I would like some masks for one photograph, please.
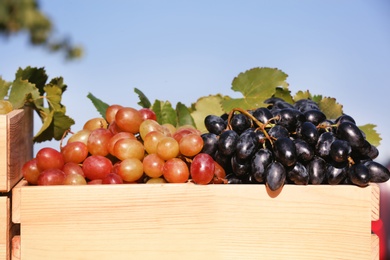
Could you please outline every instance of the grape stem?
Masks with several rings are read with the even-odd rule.
[[[270,141],[272,146],[273,146],[273,141],[271,137],[270,137],[265,129],[267,127],[271,127],[275,124],[270,124],[271,121],[275,119],[279,119],[279,117],[277,116],[272,118],[268,120],[266,124],[264,124],[258,120],[246,110],[241,108],[233,108],[230,112],[228,116],[227,123],[227,128],[228,130],[232,130],[231,124],[230,123],[233,116],[235,112],[239,112],[243,114],[247,117],[251,119],[258,127],[255,130],[260,129],[268,140]]]

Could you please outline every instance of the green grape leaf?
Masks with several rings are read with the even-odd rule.
[[[60,140],[64,137],[64,133],[71,128],[71,126],[76,123],[73,119],[66,115],[62,112],[52,110],[50,113],[46,114],[41,128],[38,133],[34,136],[33,141],[36,142],[50,141],[54,138],[56,140]]]
[[[153,103],[152,110],[156,113],[157,121],[158,123],[163,124],[168,123],[177,126],[177,117],[176,112],[169,101],[165,101],[155,100],[154,105]]]
[[[313,95],[312,94],[311,99],[318,104],[319,103],[320,103],[323,98],[323,96],[321,95]]]
[[[202,97],[197,100],[195,104],[191,105],[195,108],[194,109],[191,114],[194,120],[197,129],[199,130],[203,133],[207,132],[207,130],[204,124],[204,120],[207,115],[215,115],[220,116],[225,113],[225,112],[222,107],[221,103],[224,98],[222,95],[210,95],[208,96]]]
[[[176,110],[178,123],[177,124],[178,126],[189,125],[195,126],[195,123],[191,115],[189,108],[182,103],[180,102],[178,102],[176,106]]]
[[[44,89],[46,93],[46,98],[50,107],[52,107],[53,110],[61,110],[62,107],[61,102],[61,98],[62,92],[61,88],[56,85],[49,84],[45,86]]]
[[[23,107],[27,101],[27,97],[31,96],[36,97],[40,95],[38,90],[35,86],[35,84],[30,83],[26,80],[22,80],[21,78],[18,78],[13,81],[11,90],[9,96],[9,100],[12,104],[15,110]]]
[[[317,102],[321,110],[326,116],[329,119],[335,119],[343,114],[342,105],[341,105],[338,103],[337,103],[335,98],[325,97],[318,102]]]
[[[136,88],[134,88],[134,92],[137,94],[138,94],[140,100],[137,104],[144,108],[149,108],[151,107],[151,103],[147,97],[146,97],[142,91]]]
[[[367,125],[359,126],[359,129],[363,131],[364,132],[366,136],[366,140],[371,144],[377,147],[378,146],[379,146],[382,139],[375,129],[376,125],[372,124],[365,124]]]
[[[307,89],[306,91],[299,91],[295,94],[294,98],[293,98],[295,102],[302,99],[310,99],[312,98],[310,93]]]
[[[54,78],[50,80],[50,84],[58,86],[60,88],[61,88],[63,94],[66,90],[68,85],[64,84],[63,77],[57,77],[55,78]]]
[[[109,105],[96,97],[91,93],[88,93],[87,97],[91,100],[93,104],[102,117],[102,118],[106,118],[106,111],[109,106]]]
[[[27,67],[23,69],[19,68],[16,73],[15,78],[15,79],[20,78],[34,84],[39,91],[40,95],[43,96],[44,94],[44,87],[48,78],[48,76],[46,73],[44,68],[38,68],[27,66],[29,67]]]
[[[274,98],[275,97],[277,97],[282,99],[288,103],[293,105],[294,101],[291,95],[291,91],[286,88],[281,88],[277,87],[275,90]]]
[[[254,68],[241,73],[233,79],[232,86],[232,90],[237,91],[242,93],[244,97],[240,98],[224,99],[222,102],[222,106],[225,111],[229,111],[234,108],[239,107],[243,109],[251,109],[259,107],[264,106],[264,100],[274,95],[277,87],[287,88],[288,86],[286,79],[288,75],[281,71],[275,68]]]
[[[1,100],[6,99],[4,98],[8,96],[8,94],[11,84],[11,82],[8,82],[2,79],[2,77],[0,77],[0,98]]]

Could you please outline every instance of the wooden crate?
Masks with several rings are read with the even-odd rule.
[[[0,196],[0,260],[9,260],[10,258],[10,226],[11,221],[10,220],[11,216],[10,215],[10,200],[8,196]]]
[[[6,115],[0,115],[0,192],[9,192],[16,183],[21,180],[22,176],[21,171],[22,164],[33,157],[33,110],[30,108],[25,108],[12,111]]]
[[[373,185],[363,188],[352,186],[311,185],[307,186],[287,185],[279,192],[271,192],[263,185],[238,185],[146,184],[70,186],[53,186],[49,187],[27,186],[23,181],[13,189],[13,221],[20,224],[20,255],[14,259],[100,259],[301,259],[379,259],[378,238],[371,234],[371,221],[379,218],[379,186]]]

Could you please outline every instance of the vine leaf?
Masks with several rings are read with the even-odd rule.
[[[2,79],[2,77],[0,77],[0,100],[5,99],[6,96],[8,96],[8,94],[11,84],[11,82],[8,82]]]
[[[9,96],[9,100],[12,104],[14,109],[18,109],[23,108],[23,107],[27,101],[27,98],[29,95],[35,97],[39,97],[40,95],[38,90],[35,86],[35,84],[33,84],[21,78],[18,78],[13,81],[11,90]]]
[[[202,132],[202,133],[207,132],[207,130],[204,124],[204,120],[207,115],[215,115],[220,116],[225,113],[221,105],[222,100],[224,100],[224,97],[222,95],[218,94],[219,95],[211,95],[199,98],[196,102],[197,103],[193,104],[194,109],[191,114],[194,120],[196,128]]]
[[[43,96],[44,94],[44,89],[43,89],[48,79],[48,75],[47,75],[45,70],[43,67],[39,68],[31,67],[32,66],[28,66],[24,69],[20,68],[18,69],[15,75],[15,79],[20,78],[23,80],[26,80],[31,83],[36,85],[35,86],[39,91],[40,95]]]
[[[194,120],[191,115],[189,108],[182,103],[180,102],[178,102],[176,106],[176,110],[177,118],[178,122],[177,123],[178,126],[190,125],[195,126]]]
[[[55,111],[53,110],[47,114],[43,121],[42,126],[38,133],[34,136],[33,141],[36,142],[41,142],[51,140],[52,136],[56,140],[61,140],[65,131],[69,130],[72,125],[75,124],[75,121],[61,111]]]
[[[165,101],[155,100],[155,101],[152,107],[152,110],[156,113],[157,121],[160,124],[167,124],[165,123],[171,124],[175,126],[177,126],[177,117],[175,109],[173,109],[172,105],[169,101]]]
[[[103,118],[107,117],[106,116],[106,111],[109,106],[109,105],[93,95],[92,93],[88,93],[87,98],[89,98],[90,99],[97,110],[102,117]]]
[[[342,105],[338,103],[337,103],[335,98],[323,97],[318,103],[319,107],[324,114],[325,114],[328,119],[335,119],[343,114]]]
[[[136,95],[137,93],[140,100],[137,104],[144,108],[150,108],[151,106],[151,102],[149,100],[142,91],[136,88],[134,88],[134,93],[135,91]]]
[[[238,98],[226,99],[222,101],[222,106],[225,111],[229,111],[234,108],[239,107],[243,109],[251,109],[260,107],[266,105],[262,102],[266,99],[274,95],[277,87],[288,88],[288,83],[286,82],[287,74],[278,69],[274,68],[266,68],[254,68],[241,73],[233,79],[232,86],[232,90],[240,92],[243,94],[243,98]]]
[[[375,129],[376,127],[376,125],[372,124],[365,124],[367,125],[359,126],[359,128],[365,133],[366,137],[366,140],[370,143],[375,146],[379,146],[382,139]]]

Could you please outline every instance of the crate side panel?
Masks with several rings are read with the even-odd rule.
[[[10,247],[9,238],[9,231],[10,215],[9,198],[6,196],[0,196],[0,260],[8,260],[9,258],[9,245]]]
[[[371,187],[361,188],[350,186],[308,186],[286,185],[279,195],[270,194],[263,185],[209,185],[205,186],[188,184],[182,185],[164,184],[162,185],[105,185],[89,187],[22,187],[20,209],[22,258],[39,259],[46,257],[53,259],[68,259],[80,256],[84,259],[107,259],[133,257],[135,259],[147,259],[161,257],[165,259],[197,259],[204,257],[211,259],[260,259],[307,259],[367,259],[371,257]]]

